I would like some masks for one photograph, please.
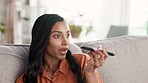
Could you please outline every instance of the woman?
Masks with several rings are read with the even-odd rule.
[[[97,68],[101,66],[106,59],[108,55],[106,51],[105,50],[101,48],[101,50],[95,49],[94,48],[95,52],[89,52],[87,56],[87,54],[71,54],[70,50],[68,50],[69,42],[70,31],[66,23],[62,17],[56,14],[45,14],[41,16],[36,20],[32,30],[32,39],[29,52],[29,63],[28,70],[23,74],[16,80],[16,83],[102,83],[102,81],[98,73],[97,72]]]

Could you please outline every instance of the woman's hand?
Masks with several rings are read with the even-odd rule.
[[[84,69],[85,72],[94,72],[95,70],[96,69],[101,66],[102,66],[103,62],[104,63],[108,56],[108,54],[105,49],[102,48],[102,46],[101,44],[98,48],[94,48],[94,52],[90,52],[87,54],[91,57],[90,58],[86,65]]]

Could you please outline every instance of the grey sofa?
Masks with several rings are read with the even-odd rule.
[[[75,43],[78,45],[73,44],[69,45],[71,46],[69,47],[73,54],[74,53],[80,53],[82,52],[80,48],[79,47],[83,46],[96,47],[101,44],[102,44],[104,48],[108,51],[114,52],[116,55],[112,57],[113,56],[108,57],[108,58],[101,68],[98,70],[104,82],[105,83],[148,83],[148,36],[121,36],[117,37],[109,38],[102,40],[91,41],[89,42],[85,42]],[[4,44],[0,45],[0,83],[14,83],[16,79],[27,67],[28,57],[28,53],[29,45],[17,45]]]

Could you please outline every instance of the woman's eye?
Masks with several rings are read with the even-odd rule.
[[[54,35],[54,38],[60,38],[60,35]]]
[[[67,34],[67,38],[69,38],[70,34]]]

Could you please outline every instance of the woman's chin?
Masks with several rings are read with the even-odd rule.
[[[59,57],[59,59],[64,59],[66,56],[66,54],[60,54]]]

